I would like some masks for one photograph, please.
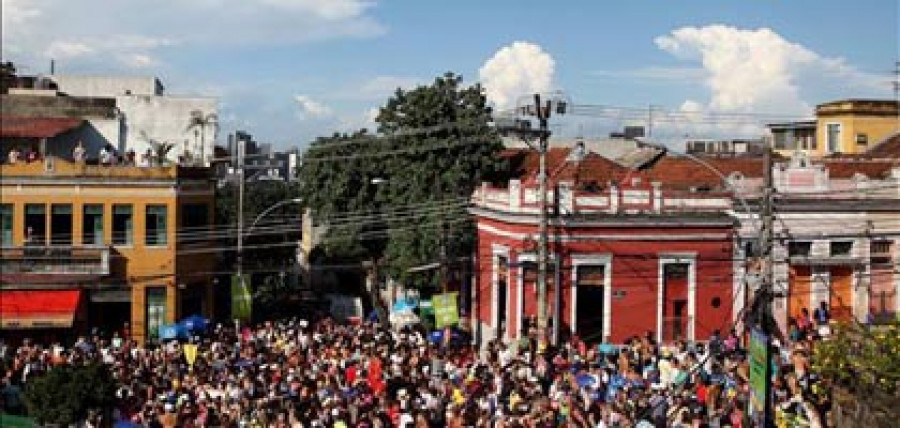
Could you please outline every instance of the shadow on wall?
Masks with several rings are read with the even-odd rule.
[[[86,150],[86,160],[98,159],[100,150],[108,144],[112,144],[115,148],[116,142],[109,141],[92,123],[86,121],[82,125],[75,129],[52,138],[47,141],[47,154],[72,161],[72,156],[73,150],[79,141],[83,143]]]

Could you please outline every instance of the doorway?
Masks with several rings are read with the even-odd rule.
[[[496,337],[499,339],[504,339],[507,322],[507,304],[508,282],[508,258],[501,255],[498,259],[498,270],[497,293],[496,306],[494,309],[496,316]]]
[[[604,341],[605,293],[605,265],[584,265],[576,267],[576,331],[580,338],[587,343],[598,343]]]
[[[688,275],[689,263],[666,263],[663,269],[663,326],[662,337],[663,341],[673,341],[681,339],[687,339],[689,317],[687,308],[688,298],[687,292],[688,284]]]

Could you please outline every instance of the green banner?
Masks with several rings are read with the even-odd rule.
[[[243,279],[239,276],[234,274],[231,280],[231,308],[232,318],[247,322],[251,321],[252,309],[252,297],[250,279],[250,274],[243,275]]]
[[[757,329],[752,329],[748,346],[749,366],[749,372],[751,392],[750,401],[750,415],[757,421],[762,422],[762,418],[766,405],[767,398],[769,393],[768,388],[770,358],[769,343],[769,337]]]
[[[432,303],[435,320],[435,328],[442,328],[448,326],[456,326],[459,321],[459,316],[457,302],[457,292],[442,294],[432,296]]]

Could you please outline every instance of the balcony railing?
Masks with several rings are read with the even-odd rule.
[[[26,246],[22,247],[0,247],[0,271],[4,274],[81,274],[104,275],[109,274],[109,267],[110,251],[108,247],[37,246]]]

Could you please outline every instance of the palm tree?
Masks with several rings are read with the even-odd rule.
[[[148,144],[152,153],[152,157],[151,161],[153,165],[164,166],[168,161],[168,153],[175,147],[175,143],[163,142],[149,136],[145,131],[141,131],[141,136]]]
[[[199,110],[192,110],[190,113],[190,118],[186,130],[194,129],[195,136],[197,136],[199,130],[200,146],[200,154],[201,162],[205,164],[205,131],[208,126],[212,126],[214,129],[218,129],[218,117],[216,113],[209,113],[205,115]]]
[[[149,141],[153,154],[153,163],[157,165],[162,166],[168,161],[168,154],[175,146],[175,144],[167,142],[161,142],[153,140]]]

